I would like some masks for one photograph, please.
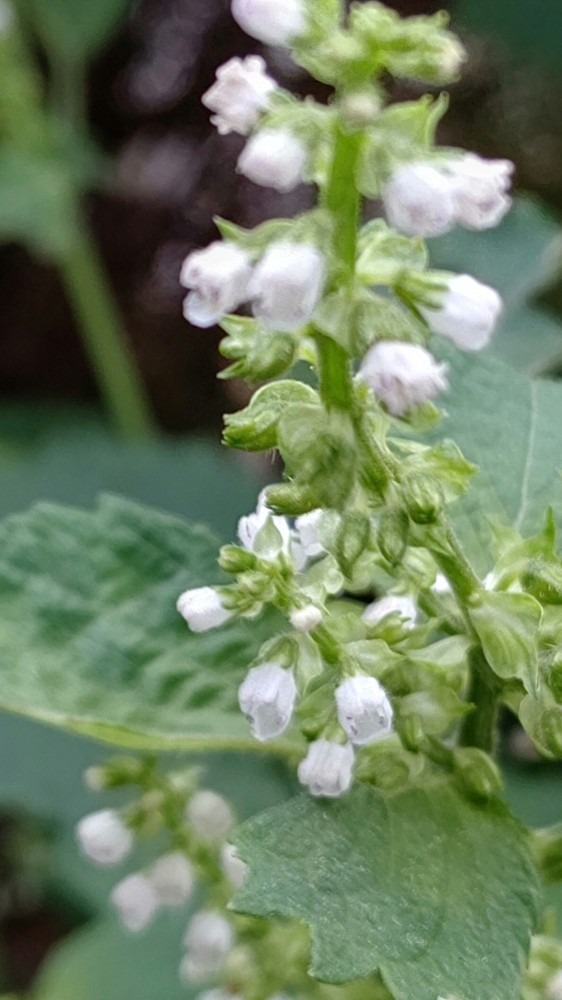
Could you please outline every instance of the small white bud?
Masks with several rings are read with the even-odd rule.
[[[301,783],[307,786],[312,796],[338,797],[350,788],[352,781],[352,774],[354,759],[354,752],[351,743],[343,745],[324,739],[318,739],[310,744],[307,755],[301,762],[298,768],[298,776]]]
[[[452,588],[446,576],[442,572],[437,572],[434,583],[431,588],[433,592],[439,595],[448,595],[452,594]]]
[[[426,403],[448,388],[446,376],[447,366],[442,363],[438,363],[424,347],[409,343],[389,341],[380,341],[372,346],[365,356],[360,368],[360,375],[393,416],[402,416],[414,407]]]
[[[160,903],[157,893],[150,880],[141,873],[137,873],[128,876],[115,885],[111,893],[111,901],[116,908],[120,919],[126,929],[134,933],[139,933],[148,927],[152,921],[159,907]]]
[[[186,319],[195,326],[205,328],[213,326],[226,314],[235,310],[247,298],[247,288],[251,273],[250,259],[248,253],[231,243],[216,241],[204,249],[191,252],[183,263],[180,275],[180,284],[191,290],[184,301],[183,313]]]
[[[234,826],[234,815],[228,802],[220,795],[210,790],[202,790],[195,793],[188,803],[186,810],[186,818],[198,836],[203,840],[210,843],[223,841]]]
[[[414,600],[410,597],[390,594],[368,605],[365,609],[362,615],[363,620],[370,625],[376,625],[388,615],[397,612],[405,619],[405,627],[410,628],[414,626],[417,614],[417,609]]]
[[[273,188],[281,192],[287,192],[292,190],[303,181],[303,174],[308,158],[307,149],[303,142],[287,129],[266,129],[259,131],[248,140],[237,162],[237,170],[250,180],[259,185]]]
[[[183,943],[187,951],[182,968],[184,975],[187,980],[195,982],[203,980],[218,973],[223,965],[234,943],[234,936],[232,926],[228,920],[218,912],[207,910],[201,910],[193,917],[188,927]]]
[[[262,112],[268,108],[272,94],[277,88],[275,81],[267,74],[265,61],[259,56],[254,55],[241,59],[235,56],[217,69],[215,84],[202,96],[202,103],[216,114],[211,116],[211,121],[217,128],[219,134],[227,134],[233,132],[246,136],[257,123]]]
[[[302,243],[278,242],[271,245],[256,266],[249,284],[249,295],[253,300],[252,308],[255,316],[268,328],[280,331],[295,331],[310,320],[322,294],[325,276],[324,256],[315,247]]]
[[[257,552],[258,535],[268,522],[272,523],[280,534],[279,547],[269,553],[261,550],[259,554],[265,557],[277,555],[279,551],[289,553],[291,538],[291,533],[287,519],[282,516],[274,516],[266,504],[264,491],[259,495],[257,507],[254,512],[239,519],[237,532],[240,543],[247,551]]]
[[[450,279],[439,308],[420,306],[419,309],[432,331],[451,340],[460,350],[477,351],[487,346],[500,316],[503,304],[500,296],[496,290],[465,274],[455,275]]]
[[[282,734],[290,724],[297,694],[297,690],[292,670],[285,669],[275,662],[267,662],[249,670],[239,689],[238,696],[240,708],[250,724],[253,736],[260,741],[265,742]]]
[[[84,771],[83,778],[85,786],[91,791],[96,792],[103,791],[106,787],[106,774],[104,766],[90,766]]]
[[[456,221],[462,226],[475,230],[484,230],[498,225],[511,208],[512,200],[508,193],[514,168],[513,162],[504,159],[486,160],[474,154],[469,153],[459,159],[451,160],[447,168],[451,181]]]
[[[547,981],[545,993],[546,1000],[562,1000],[562,970],[559,970]]]
[[[290,622],[294,629],[303,633],[307,633],[313,630],[319,625],[322,620],[322,612],[315,605],[309,604],[302,608],[296,609],[292,611],[289,617]]]
[[[450,180],[436,167],[426,162],[417,162],[400,166],[393,173],[382,193],[383,204],[389,223],[400,232],[409,236],[434,237],[448,232],[455,225],[455,204]]]
[[[236,852],[236,848],[230,844],[225,844],[221,851],[221,865],[225,874],[232,884],[235,889],[240,889],[244,883],[247,873],[247,864],[239,858]]]
[[[207,586],[188,590],[182,593],[177,600],[176,607],[193,632],[203,632],[220,626],[231,618],[232,613],[224,608],[220,595],[214,588]]]
[[[83,853],[91,860],[100,865],[109,866],[117,865],[127,857],[133,847],[133,835],[118,814],[113,809],[104,809],[84,816],[76,825],[76,834],[79,846]]]
[[[336,689],[335,695],[339,722],[353,744],[360,746],[371,744],[389,735],[392,730],[393,710],[385,691],[379,682],[373,677],[359,675],[345,679]]]
[[[270,45],[287,45],[291,40],[304,32],[306,27],[303,0],[245,0],[232,0],[232,16],[246,33]]]
[[[194,888],[195,878],[193,867],[184,854],[178,851],[165,854],[156,861],[150,870],[148,878],[156,893],[160,904],[166,906],[181,906],[188,902]]]

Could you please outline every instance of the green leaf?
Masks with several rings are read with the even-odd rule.
[[[238,621],[199,636],[190,632],[174,607],[181,590],[217,581],[216,542],[206,530],[118,498],[105,497],[93,513],[41,503],[25,514],[13,516],[0,524],[0,639],[1,707],[118,745],[157,749],[256,748],[237,705],[236,690],[248,666],[270,629],[267,624]]]
[[[74,235],[74,191],[68,172],[59,159],[43,155],[32,154],[2,144],[0,156],[0,238],[3,242],[14,241],[23,242],[41,252],[56,256],[71,245]]]
[[[237,910],[256,915],[294,917],[310,924],[312,943],[312,975],[330,983],[365,977],[378,969],[396,1000],[436,1000],[437,996],[465,999],[511,1000],[518,995],[521,962],[527,949],[537,905],[537,881],[523,830],[498,799],[478,807],[462,796],[450,783],[437,782],[422,789],[411,787],[392,796],[362,785],[340,800],[320,801],[303,796],[273,808],[242,825],[235,836],[239,853],[250,865],[249,876],[233,902]]]
[[[488,663],[496,675],[506,680],[514,678],[521,679],[527,691],[535,692],[538,684],[538,659],[537,642],[542,613],[540,603],[528,594],[483,592],[478,595],[477,603],[471,602],[467,609],[470,620],[479,638]]]
[[[60,56],[75,60],[91,56],[104,42],[115,28],[118,22],[130,5],[130,0],[50,0],[19,0],[23,10],[29,14],[37,31],[47,48]]]
[[[439,429],[440,436],[453,439],[467,459],[480,467],[469,492],[455,504],[452,513],[463,542],[480,571],[487,572],[493,562],[489,521],[509,524],[525,535],[538,533],[543,525],[546,504],[551,504],[557,524],[562,524],[562,479],[559,472],[562,453],[562,385],[544,380],[530,380],[496,359],[440,350],[449,359],[451,389],[445,400],[447,414]]]

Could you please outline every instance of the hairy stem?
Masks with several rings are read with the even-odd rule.
[[[490,668],[480,648],[476,646],[471,650],[470,659],[471,680],[467,699],[475,705],[475,710],[465,717],[462,727],[459,742],[460,746],[474,746],[490,753],[494,752],[500,686],[498,680]]]

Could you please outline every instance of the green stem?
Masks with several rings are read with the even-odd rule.
[[[156,435],[156,428],[134,358],[127,344],[126,337],[94,242],[84,223],[78,219],[72,244],[58,256],[58,265],[62,279],[106,404],[122,437],[128,439],[150,438]]]
[[[52,53],[51,64],[51,102],[54,110],[61,120],[73,128],[78,128],[85,123],[86,116],[87,101],[86,88],[86,65],[81,58],[58,53]]]
[[[478,747],[487,752],[492,753],[494,749],[500,686],[498,680],[490,668],[480,648],[476,646],[471,650],[470,659],[471,679],[468,700],[475,705],[475,710],[465,717],[462,727],[459,742],[460,746],[469,746]]]

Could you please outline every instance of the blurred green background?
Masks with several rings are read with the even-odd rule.
[[[233,172],[241,139],[214,135],[200,102],[217,66],[231,56],[261,49],[232,24],[225,0],[0,0],[0,287],[3,305],[0,344],[0,512],[5,515],[44,498],[87,506],[100,491],[113,491],[210,524],[224,540],[232,536],[238,516],[254,506],[256,491],[272,474],[272,466],[219,451],[220,414],[244,404],[248,390],[241,383],[217,381],[219,333],[188,328],[182,317],[178,273],[183,256],[213,239],[212,215],[226,215],[249,227],[265,217],[303,210],[312,200],[307,187],[283,196],[254,186]],[[102,804],[82,787],[81,772],[107,752],[96,745],[16,718],[1,717],[0,734],[0,990],[41,1000],[178,1000],[188,992],[177,980],[178,943],[187,915],[161,917],[141,940],[126,938],[108,912],[107,894],[115,876],[94,870],[77,855],[72,832],[77,818]],[[512,215],[490,234],[456,233],[432,243],[434,264],[472,273],[502,291],[507,309],[492,350],[523,372],[557,378],[562,374],[562,3],[554,0],[453,0],[448,6],[470,54],[465,76],[452,90],[450,113],[442,127],[441,141],[516,161],[518,202]],[[221,754],[209,759],[208,783],[233,797],[242,816],[289,794],[292,786],[279,766]],[[535,825],[560,820],[560,772],[556,766],[511,759],[509,795],[519,816]],[[307,81],[280,51],[265,52],[273,74],[287,85],[306,93]],[[404,14],[429,13],[444,5],[424,0],[391,3]],[[396,99],[418,95],[415,84],[395,88]]]

